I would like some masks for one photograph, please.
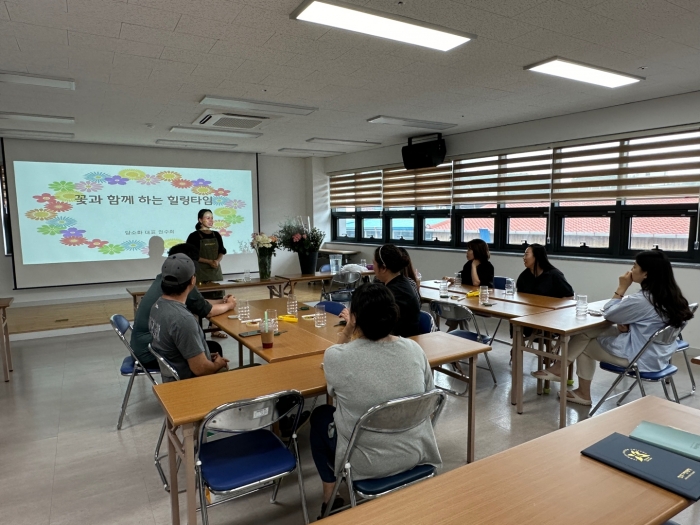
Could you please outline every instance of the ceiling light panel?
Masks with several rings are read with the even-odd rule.
[[[346,152],[341,151],[337,151],[319,150],[311,149],[289,148],[282,148],[278,150],[280,152],[295,153],[311,155],[334,155],[344,153]]]
[[[74,124],[76,120],[72,117],[42,115],[38,115],[15,113],[0,112],[0,121],[5,120],[29,122],[49,123],[68,124]]]
[[[229,108],[252,111],[256,111],[277,114],[286,114],[306,116],[319,109],[315,107],[310,107],[290,105],[243,99],[234,99],[209,96],[205,96],[200,102],[201,105]]]
[[[533,71],[607,87],[614,88],[639,82],[646,78],[626,74],[598,67],[572,61],[558,57],[553,57],[545,61],[523,68],[527,70]]]
[[[193,128],[181,126],[175,126],[170,129],[171,132],[176,133],[202,135],[216,136],[223,137],[250,138],[256,138],[262,136],[262,133],[246,132],[229,130],[206,128]]]
[[[377,142],[350,140],[341,139],[321,138],[316,137],[309,139],[305,142],[314,143],[344,146],[367,147],[381,145],[381,143]]]
[[[10,72],[0,71],[0,82],[31,85],[45,87],[64,89],[75,90],[75,81],[71,79],[48,77],[44,77],[33,75]]]
[[[474,35],[456,31],[400,16],[334,1],[324,0],[308,0],[303,3],[291,14],[290,18],[319,24],[421,46],[443,51],[448,51],[473,39]]]
[[[226,151],[235,149],[238,144],[213,143],[207,142],[185,141],[158,139],[155,144],[168,147],[177,148],[213,150]]]
[[[65,140],[71,140],[76,136],[72,133],[54,132],[27,130],[5,129],[0,129],[0,137],[11,138],[33,138],[42,139]]]
[[[418,120],[405,118],[380,115],[367,120],[370,123],[395,125],[415,128],[435,130],[446,130],[457,126],[456,124],[436,122]]]

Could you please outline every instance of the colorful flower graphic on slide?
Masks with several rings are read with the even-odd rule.
[[[87,243],[87,241],[84,237],[80,236],[65,236],[60,240],[61,244],[68,246],[78,246],[83,245]]]
[[[52,219],[47,223],[51,225],[60,227],[62,229],[66,229],[77,224],[76,220],[69,217],[64,216],[60,216]]]
[[[119,172],[119,176],[131,180],[138,180],[142,179],[146,177],[146,173],[140,170],[134,169],[124,169]]]
[[[142,178],[137,180],[136,182],[143,185],[156,185],[160,183],[162,181],[156,176],[150,175],[146,175],[146,176]]]
[[[145,255],[149,254],[149,246],[142,240],[110,241],[96,238],[91,240],[85,237],[87,230],[78,228],[76,219],[67,215],[57,215],[74,209],[73,203],[80,197],[85,197],[85,193],[97,193],[121,186],[126,186],[129,181],[134,181],[143,186],[153,186],[165,182],[180,190],[188,190],[197,196],[210,196],[216,219],[213,225],[219,232],[222,237],[229,237],[233,234],[232,225],[240,224],[245,221],[244,216],[239,216],[237,210],[245,207],[246,203],[241,200],[228,198],[231,190],[223,188],[211,188],[211,182],[201,177],[193,180],[184,178],[176,171],[166,170],[151,176],[142,170],[134,168],[125,168],[114,174],[98,171],[89,172],[83,176],[84,181],[72,182],[63,180],[51,182],[47,187],[55,193],[42,193],[33,196],[34,201],[45,207],[29,210],[25,214],[29,219],[47,222],[36,229],[39,234],[50,236],[60,236],[59,243],[71,247],[84,246],[108,256],[129,252],[139,252]],[[163,240],[165,251],[186,241],[177,238]]]
[[[85,181],[83,182],[79,182],[75,184],[75,189],[82,192],[95,192],[99,191],[103,189],[103,185],[99,183],[91,181]]]
[[[157,176],[160,180],[167,181],[173,181],[173,180],[182,178],[180,174],[176,172],[172,171],[164,171],[159,173],[158,172]]]
[[[55,212],[65,212],[70,210],[74,207],[66,202],[54,201],[46,204],[45,209],[51,210]]]
[[[111,244],[106,244],[97,250],[102,253],[107,255],[111,255],[118,254],[124,251],[124,249],[121,245]]]
[[[100,248],[108,244],[109,244],[109,242],[98,239],[92,239],[94,240],[88,242],[87,245],[88,248]]]
[[[45,224],[38,228],[37,229],[38,232],[44,235],[57,235],[61,233],[62,227],[49,224]]]
[[[146,246],[146,242],[135,240],[131,240],[133,241],[128,241],[121,243],[121,246],[128,251],[138,251],[142,249]]]
[[[109,176],[109,174],[102,172],[90,172],[84,176],[84,180],[99,183],[104,183]]]
[[[32,196],[39,203],[46,203],[55,202],[55,197],[52,195],[48,193],[42,193],[44,194]]]
[[[56,212],[51,210],[43,209],[36,209],[27,211],[24,215],[30,219],[35,220],[44,221],[52,219],[56,217]]]
[[[56,181],[48,185],[49,188],[57,192],[71,191],[75,189],[75,186],[73,182],[61,181]]]

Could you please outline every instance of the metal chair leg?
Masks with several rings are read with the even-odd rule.
[[[617,406],[620,406],[624,400],[634,388],[637,384],[637,380],[635,380],[629,388],[622,394],[621,398],[617,401]]]
[[[135,366],[129,380],[124,398],[122,403],[121,412],[118,421],[117,430],[121,430],[123,420],[130,395],[132,388],[137,372],[137,368]]]
[[[273,490],[270,499],[270,503],[275,503],[278,491],[281,484],[281,482],[283,478],[279,478],[278,480],[273,483]]]
[[[620,374],[613,384],[605,394],[596,405],[589,413],[589,417],[592,417],[604,402],[608,400],[608,396],[617,386],[621,382],[625,375]]]
[[[684,399],[688,397],[693,396],[696,390],[696,385],[690,361],[688,357],[685,349],[681,350],[684,358],[688,372],[691,385],[691,389],[690,392],[680,397],[679,399]]]
[[[492,377],[495,386],[496,384],[497,386],[497,381],[494,372],[489,358],[488,353],[484,353],[485,360],[487,365],[486,367],[478,367],[484,369],[485,369],[489,371]]]
[[[197,472],[197,476],[198,484],[200,499],[200,509],[202,517],[202,525],[208,525],[208,513],[207,509],[206,488],[205,488],[201,473],[201,464],[196,466]]]
[[[673,377],[672,375],[671,378],[671,385],[675,400],[676,403],[680,404],[680,398],[679,398]]]
[[[305,490],[302,471],[301,462],[296,436],[291,437],[293,440],[295,451],[297,463],[297,470],[298,482],[302,507],[303,516],[305,525],[309,525],[309,521],[307,505],[305,494]],[[329,505],[332,506],[332,503]]]

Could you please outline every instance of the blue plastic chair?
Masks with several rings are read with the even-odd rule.
[[[329,301],[322,301],[317,303],[317,306],[325,306],[326,312],[327,312],[333,315],[338,315],[346,308],[345,304],[339,302]]]
[[[616,406],[619,406],[635,386],[639,385],[642,397],[646,395],[642,382],[660,382],[663,388],[666,399],[680,403],[673,378],[673,376],[679,369],[670,363],[671,358],[674,352],[677,339],[682,327],[678,328],[667,326],[656,331],[649,339],[627,367],[620,366],[605,362],[600,362],[600,368],[618,375],[610,388],[593,409],[588,413],[591,417],[605,401],[621,396]],[[648,372],[640,372],[636,363],[651,344],[657,344],[668,346],[669,363],[662,371]],[[614,395],[609,395],[625,377],[631,377],[635,379],[632,385],[625,391]],[[674,400],[669,397],[666,385],[666,379],[670,383],[674,396]]]
[[[427,421],[434,427],[438,419],[446,398],[446,393],[435,389],[428,392],[396,399],[380,404],[369,409],[356,423],[341,463],[342,469],[336,476],[336,481],[330,501],[334,501],[342,481],[346,482],[350,493],[351,507],[358,506],[357,496],[361,497],[362,501],[372,499],[416,483],[434,476],[436,469],[433,465],[417,465],[408,470],[392,476],[354,481],[352,477],[352,452],[364,433],[399,434],[410,430]],[[327,505],[323,518],[327,517],[332,512],[332,505]]]
[[[158,384],[152,375],[160,373],[159,368],[148,368],[144,367],[133,351],[126,337],[126,333],[131,330],[131,326],[128,320],[122,315],[116,314],[111,316],[110,323],[114,330],[129,352],[129,355],[124,358],[120,367],[121,376],[130,377],[123,400],[117,426],[118,431],[121,429],[131,391],[136,376],[147,376],[154,386]]]
[[[419,326],[420,334],[426,334],[432,332],[433,320],[432,316],[427,312],[421,310],[419,320]]]
[[[505,290],[505,286],[507,277],[501,276],[495,276],[493,281],[494,289]]]
[[[207,415],[200,426],[195,462],[199,485],[200,505],[203,525],[208,525],[207,503],[207,491],[222,498],[212,504],[216,505],[273,486],[271,502],[275,501],[281,479],[297,470],[304,522],[308,525],[308,516],[296,434],[304,401],[300,392],[291,390],[221,405]],[[286,415],[293,415],[292,435],[287,446],[269,429]],[[227,437],[208,442],[206,437],[210,432],[231,434]],[[289,407],[283,414],[279,409],[282,397],[285,401],[284,406]]]
[[[679,397],[680,401],[695,394],[696,389],[696,385],[690,361],[687,355],[687,350],[690,346],[689,343],[682,338],[682,333],[680,333],[676,342],[677,346],[675,353],[682,353],[688,372],[691,385],[691,391],[688,393]],[[698,303],[693,303],[688,306],[692,313],[696,312],[698,308]]]

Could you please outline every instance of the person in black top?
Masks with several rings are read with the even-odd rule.
[[[464,265],[461,273],[462,285],[485,286],[493,288],[495,271],[493,265],[489,262],[490,254],[487,243],[480,239],[473,239],[467,243],[467,250],[466,255],[467,261]],[[447,281],[454,282],[454,277],[444,277]]]
[[[574,291],[562,272],[556,268],[549,262],[545,248],[538,244],[532,244],[526,249],[523,259],[526,268],[518,277],[516,286],[518,292],[540,295],[558,298],[565,298],[569,299],[574,297]]]

